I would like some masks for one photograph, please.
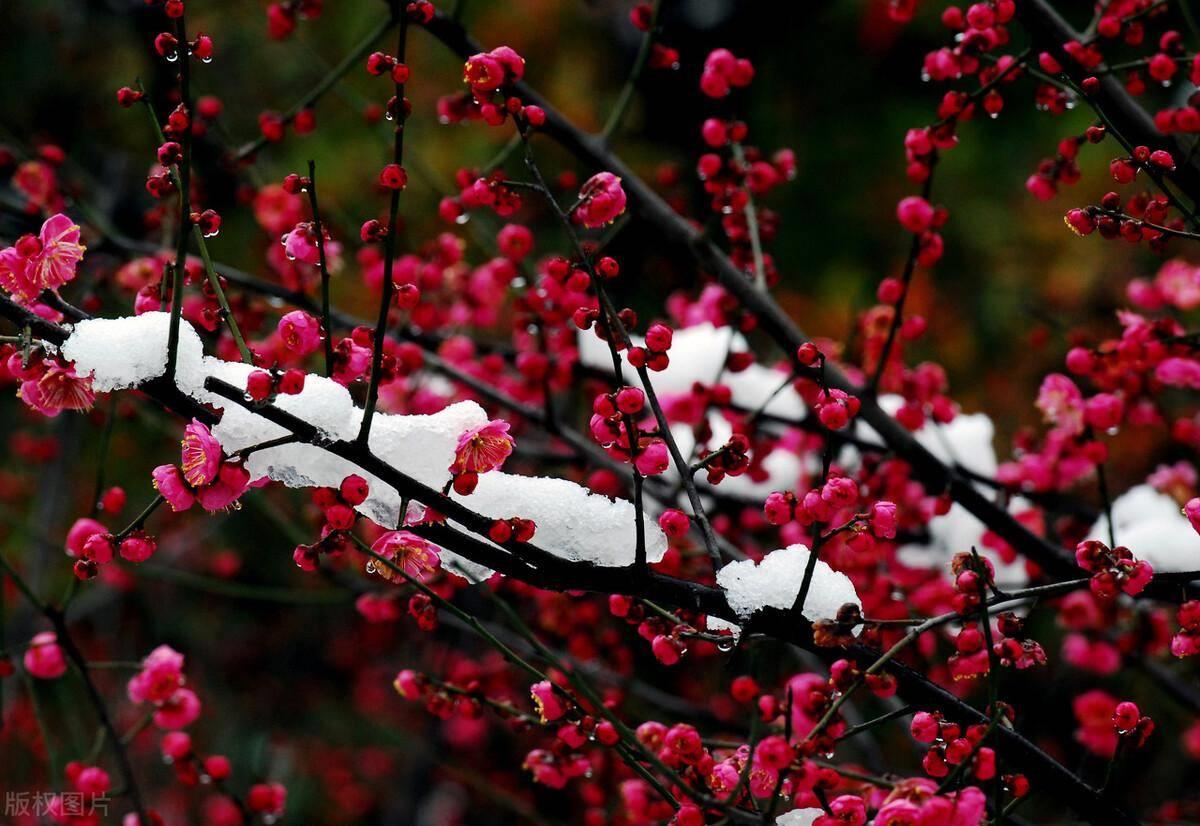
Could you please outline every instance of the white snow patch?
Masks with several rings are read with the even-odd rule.
[[[716,575],[717,584],[725,590],[727,602],[739,617],[747,618],[760,609],[770,607],[786,610],[792,607],[799,593],[810,556],[809,549],[805,545],[797,544],[768,553],[757,565],[753,560],[734,561],[724,566]],[[852,583],[846,575],[835,571],[819,558],[814,568],[810,587],[801,614],[811,621],[834,618],[843,604],[850,603],[862,606]]]
[[[630,502],[592,493],[578,484],[558,478],[519,476],[496,471],[481,475],[474,492],[467,496],[451,493],[451,497],[478,513],[492,519],[526,518],[536,522],[536,531],[531,544],[564,559],[604,566],[622,567],[634,564],[636,541],[635,508]],[[667,549],[666,537],[656,523],[647,517],[645,527],[647,562],[661,562]]]
[[[634,507],[630,502],[592,494],[584,487],[563,479],[517,476],[494,471],[483,475],[474,494],[456,499],[492,519],[523,517],[537,523],[534,544],[568,560],[621,566],[633,563],[636,538]],[[86,320],[76,325],[62,350],[81,373],[91,374],[97,391],[132,388],[165,374],[170,314],[158,312],[129,318]],[[462,401],[431,415],[398,415],[379,413],[373,419],[369,445],[374,454],[403,474],[434,490],[441,490],[451,479],[450,469],[461,433],[488,422],[486,412],[474,401]],[[207,378],[214,377],[242,389],[254,366],[204,356],[202,342],[188,322],[180,322],[175,382],[183,393],[224,412],[212,432],[228,454],[287,435],[287,430],[251,411],[203,388]],[[356,510],[384,527],[395,528],[401,521],[401,498],[395,489],[353,463],[325,451],[320,445],[288,444],[253,452],[245,462],[252,479],[266,477],[291,487],[337,487],[345,477],[355,472],[367,479],[371,494]],[[277,396],[275,406],[314,425],[323,439],[349,441],[357,436],[363,415],[346,388],[323,375],[307,374],[301,394]],[[442,557],[452,571],[475,581],[487,579],[492,571],[448,551]],[[648,517],[645,528],[648,561],[662,561],[668,543],[657,523]]]

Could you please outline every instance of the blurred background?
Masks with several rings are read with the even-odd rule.
[[[447,652],[452,644],[471,650],[461,631],[444,626],[437,647],[410,622],[367,624],[353,610],[353,594],[312,582],[294,569],[290,548],[311,538],[304,494],[274,490],[224,519],[163,520],[163,555],[139,569],[137,591],[109,581],[81,596],[92,648],[117,660],[137,659],[163,641],[182,651],[206,710],[195,730],[206,751],[229,754],[239,783],[270,777],[288,783],[290,821],[297,823],[515,823],[569,820],[575,810],[570,796],[519,783],[510,736],[457,731],[398,701],[389,685],[398,668],[418,663],[434,671],[494,668],[487,658],[463,662]],[[703,58],[717,45],[754,60],[757,79],[732,105],[764,152],[789,147],[797,153],[798,178],[770,193],[764,205],[780,215],[779,233],[769,247],[782,275],[777,297],[809,333],[845,341],[883,276],[899,274],[910,240],[893,218],[895,201],[916,189],[904,176],[904,131],[933,122],[943,88],[921,81],[921,57],[947,41],[936,4],[924,3],[914,23],[900,29],[886,17],[886,1],[781,3],[768,0],[675,0],[667,3],[662,41],[681,53],[677,71],[648,71],[615,149],[650,179],[679,175],[670,192],[700,211],[706,202],[693,173],[702,120],[718,110],[697,89]],[[1001,118],[975,117],[939,166],[932,199],[950,208],[943,262],[917,275],[909,308],[928,317],[931,333],[910,351],[912,361],[935,359],[947,367],[953,396],[969,411],[985,409],[997,423],[1002,458],[1016,430],[1039,423],[1032,401],[1042,375],[1060,366],[1070,331],[1111,332],[1129,278],[1152,275],[1161,261],[1144,247],[1076,237],[1062,225],[1067,208],[1096,202],[1108,188],[1108,147],[1083,147],[1083,182],[1045,203],[1029,196],[1024,181],[1067,135],[1080,134],[1091,121],[1080,111],[1056,117],[1033,106],[1033,81],[1008,86]],[[171,80],[151,49],[163,17],[140,0],[38,0],[0,3],[0,141],[20,160],[48,142],[66,151],[62,177],[125,234],[144,238],[145,178],[157,146],[143,111],[118,108],[115,91],[141,78],[162,112]],[[220,97],[224,113],[196,151],[214,158],[257,137],[261,110],[286,111],[379,22],[385,12],[378,0],[326,0],[324,13],[281,42],[266,37],[265,3],[243,0],[188,0],[189,28],[215,38],[215,61],[194,71],[194,92]],[[601,128],[640,43],[625,0],[465,0],[464,22],[485,46],[510,45],[527,59],[527,79],[586,130]],[[90,508],[108,400],[93,415],[34,420],[10,397],[1,404],[0,541],[25,559],[35,585],[48,595],[66,587],[70,571],[60,549],[68,526]],[[322,203],[335,236],[356,250],[358,225],[385,209],[373,183],[390,149],[390,124],[366,122],[364,107],[385,102],[388,84],[356,69],[316,106],[317,131],[262,150],[250,182],[275,182],[317,160]],[[446,228],[436,211],[459,166],[484,165],[508,139],[508,130],[438,123],[436,99],[461,91],[461,61],[416,30],[409,43],[413,111],[406,148],[411,183],[402,200],[407,237],[414,246]],[[31,688],[8,679],[0,684],[8,715],[0,739],[0,788],[46,788],[45,767],[87,752],[92,734],[76,687],[64,680]],[[176,457],[177,425],[118,399],[107,484],[126,484],[132,514],[150,497],[149,470]],[[620,299],[653,316],[670,290],[692,284],[695,275],[657,257],[654,233],[631,221],[612,247],[626,269],[646,277],[620,279]],[[261,275],[267,240],[239,195],[239,179],[211,174],[205,203],[223,214],[223,229],[209,245],[218,260]],[[1156,447],[1133,438],[1115,458],[1114,485],[1119,491],[1153,468]],[[202,796],[178,788],[165,767],[148,784],[165,808],[195,817]],[[373,307],[349,253],[334,303],[367,316]],[[638,652],[632,672],[671,694],[703,696],[710,686],[677,684]],[[567,614],[558,642],[568,647],[597,602],[557,596]],[[1177,765],[1141,791],[1147,803],[1191,769]],[[41,626],[15,609],[6,635],[24,640]],[[575,168],[546,142],[540,150],[554,172]],[[471,757],[448,759],[448,740],[471,746]],[[1086,20],[1089,3],[1061,3],[1076,20]],[[89,268],[118,264],[103,253],[87,257]],[[156,761],[153,742],[139,745],[142,763]],[[38,716],[49,722],[50,743],[36,737]],[[1046,708],[1046,726],[1069,712],[1065,708]],[[713,679],[726,680],[745,664],[734,661]],[[119,705],[122,682],[115,676],[107,685]],[[0,234],[9,244],[15,224],[5,217]]]

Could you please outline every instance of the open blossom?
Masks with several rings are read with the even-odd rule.
[[[385,533],[372,545],[372,551],[388,559],[410,577],[420,580],[426,579],[440,564],[439,547],[409,531],[398,530]],[[385,580],[394,581],[401,579],[401,575],[388,566],[375,564],[372,560],[372,569]]]
[[[314,266],[320,263],[320,250],[315,225],[311,222],[300,222],[281,237],[285,255],[291,260]],[[332,241],[323,225],[323,244],[325,248],[326,260],[331,272],[336,270],[342,247],[340,243]]]
[[[609,172],[600,172],[590,178],[582,187],[579,194],[580,202],[573,214],[573,219],[587,228],[600,228],[612,222],[625,211],[627,200],[620,178]]]
[[[177,690],[183,686],[184,680],[183,674],[184,656],[167,645],[161,645],[155,649],[143,660],[141,670],[127,683],[127,692],[131,701],[137,703],[149,702],[157,704],[162,704],[172,697]]]
[[[56,289],[74,279],[77,266],[87,248],[80,241],[80,228],[68,216],[59,213],[46,220],[37,236],[29,235],[21,237],[15,245],[0,252],[0,286],[19,300],[32,301],[45,289]]]
[[[65,410],[76,411],[88,410],[94,405],[95,395],[90,378],[79,375],[71,365],[65,365],[55,361],[46,361],[30,370],[18,389],[18,395],[24,403],[41,414],[52,417]]]
[[[24,654],[23,662],[26,670],[29,674],[39,679],[54,679],[63,675],[67,669],[66,658],[61,648],[57,643],[57,638],[54,632],[41,632],[33,637]]]
[[[319,348],[322,341],[320,323],[316,318],[301,310],[295,310],[284,315],[281,319],[278,326],[278,333],[280,342],[285,349],[294,355],[302,357],[310,354]]]
[[[479,474],[500,468],[512,452],[514,443],[509,433],[510,426],[508,422],[501,420],[493,420],[483,425],[469,430],[460,435],[456,448],[454,461],[449,470],[454,474],[469,473]]]
[[[153,485],[175,511],[185,511],[198,501],[207,511],[214,512],[230,506],[242,495],[249,483],[249,475],[241,465],[228,462],[223,459],[220,444],[202,422],[194,420],[186,427],[182,447],[181,468],[171,465],[161,465],[152,471]]]
[[[185,429],[184,437],[181,443],[182,447],[181,464],[185,480],[194,487],[198,487],[209,484],[217,478],[221,463],[222,451],[219,443],[206,426],[194,419]]]
[[[1084,407],[1082,395],[1075,383],[1067,376],[1060,374],[1050,374],[1044,379],[1039,391],[1036,405],[1047,421],[1063,432],[1072,435],[1082,432],[1084,424]]]
[[[501,46],[487,53],[479,53],[468,58],[464,65],[463,81],[470,86],[477,97],[484,98],[504,84],[517,82],[524,76],[525,60],[511,47]]]
[[[543,722],[551,722],[563,716],[566,712],[567,708],[563,701],[555,691],[551,683],[547,681],[542,681],[532,685],[530,689],[531,695],[537,709],[539,716]]]

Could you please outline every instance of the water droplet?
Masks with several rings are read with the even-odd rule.
[[[164,56],[167,62],[174,63],[178,61],[179,57],[178,52],[173,52]]]
[[[285,257],[289,260],[293,261],[296,260],[296,256],[290,252],[286,252],[288,253],[285,253]]]
[[[219,230],[215,229],[209,232],[204,233],[204,238],[213,238],[219,235]]]
[[[733,650],[736,644],[735,639],[732,636],[724,637],[716,643],[719,651],[727,653]]]
[[[212,63],[213,59],[210,55],[206,57],[202,58],[202,63],[208,64]]]
[[[385,116],[386,120],[390,121],[395,120],[391,111],[387,111],[386,113],[385,111]]]
[[[208,785],[212,783],[212,777],[207,774],[201,774],[199,777],[199,782],[203,785]]]
[[[459,225],[465,225],[470,219],[469,214],[463,213],[455,218],[455,223]]]
[[[243,399],[247,402],[252,402],[253,400],[252,396],[251,396],[248,392],[243,394]]]
[[[368,574],[374,574],[378,571],[376,563],[374,559],[372,559],[367,561],[365,569]]]

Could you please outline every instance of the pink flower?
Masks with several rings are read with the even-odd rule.
[[[440,549],[435,545],[409,531],[400,530],[384,533],[372,546],[372,551],[386,558],[414,579],[423,580],[440,565]],[[389,581],[395,581],[401,578],[399,574],[386,565],[380,565],[372,561],[371,565],[382,578]]]
[[[167,464],[156,467],[152,472],[153,485],[158,492],[176,512],[184,511],[190,508],[195,500],[195,495],[177,466]]]
[[[184,437],[181,443],[182,449],[181,465],[184,477],[191,487],[198,487],[209,484],[216,478],[221,464],[222,452],[220,444],[206,425],[195,419],[185,427]]]
[[[296,224],[292,230],[280,237],[286,256],[290,259],[314,266],[320,263],[320,252],[317,235],[314,224],[310,222],[302,222]],[[326,232],[325,242],[327,262],[332,262],[334,255],[333,245]]]
[[[504,83],[505,71],[503,64],[490,54],[482,53],[469,57],[464,65],[463,81],[469,85],[473,91],[482,94],[492,91],[498,88]]]
[[[885,539],[895,538],[897,527],[897,508],[894,503],[886,501],[880,501],[873,504],[870,511],[870,521],[872,533],[878,538]]]
[[[59,213],[45,221],[38,236],[24,236],[12,247],[0,252],[0,285],[19,300],[30,301],[46,289],[56,289],[74,279],[77,266],[87,248],[80,243],[80,227],[72,222],[68,216]]]
[[[670,465],[670,457],[666,444],[662,440],[656,439],[641,449],[634,460],[634,464],[640,473],[646,476],[658,475],[666,471]]]
[[[551,683],[547,681],[542,681],[532,685],[530,691],[539,715],[543,723],[551,722],[560,718],[566,713],[567,709],[561,698],[555,691]]]
[[[47,416],[55,416],[63,410],[81,411],[90,409],[94,403],[95,397],[90,378],[78,376],[73,366],[62,365],[56,362],[48,362],[39,376],[22,382],[18,390],[18,396],[31,408]]]
[[[1118,740],[1118,735],[1112,724],[1112,717],[1117,705],[1116,698],[1100,689],[1085,692],[1076,697],[1073,703],[1073,711],[1079,725],[1075,733],[1075,739],[1083,745],[1087,750],[1100,757],[1111,758],[1115,752]]]
[[[1082,432],[1084,423],[1084,407],[1082,395],[1075,383],[1067,376],[1055,373],[1047,375],[1040,387],[1036,405],[1047,421],[1053,424],[1055,428],[1067,434],[1076,435]]]
[[[590,228],[602,227],[612,222],[625,211],[627,199],[621,184],[621,179],[609,172],[600,172],[585,182],[579,193],[580,203],[573,213],[573,219],[584,226]]]
[[[1180,357],[1170,357],[1159,363],[1155,369],[1155,377],[1164,384],[1177,387],[1184,387],[1192,389],[1200,389],[1200,363],[1192,359]]]
[[[485,473],[500,467],[512,452],[514,443],[509,433],[510,424],[502,420],[492,420],[484,425],[469,430],[460,435],[456,448],[454,463],[449,468],[452,474],[471,473]]]
[[[312,316],[300,310],[295,310],[284,315],[281,319],[278,326],[278,333],[280,341],[284,348],[294,355],[301,357],[311,354],[319,348],[322,340],[320,322]]]
[[[83,556],[84,547],[88,539],[93,535],[107,533],[107,528],[96,520],[84,517],[76,520],[68,531],[66,542],[67,555],[78,558]]]
[[[194,419],[185,429],[181,455],[182,470],[172,465],[163,465],[155,468],[152,473],[154,487],[175,511],[185,511],[197,500],[207,511],[214,512],[230,507],[244,492],[250,484],[249,473],[240,465],[224,461],[219,443],[204,424]]]
[[[182,672],[184,661],[184,656],[168,646],[162,645],[152,651],[142,662],[142,669],[127,683],[127,692],[131,701],[135,703],[149,702],[159,704],[167,702],[184,683]]]
[[[54,679],[62,676],[67,671],[67,664],[65,656],[57,641],[55,632],[41,632],[33,637],[24,655],[23,661],[25,669],[31,676],[41,679]]]
[[[525,60],[509,46],[500,46],[487,53],[478,53],[468,58],[464,64],[463,81],[470,86],[472,91],[481,101],[489,97],[491,93],[505,84],[518,81],[524,76]]]
[[[201,710],[201,703],[194,692],[186,688],[179,688],[165,701],[160,705],[153,717],[153,724],[160,729],[179,729],[188,726],[198,718]]]
[[[196,499],[204,509],[210,512],[220,511],[232,505],[245,491],[249,487],[250,480],[248,472],[240,465],[223,463],[216,479],[211,485],[200,488],[196,491]]]

